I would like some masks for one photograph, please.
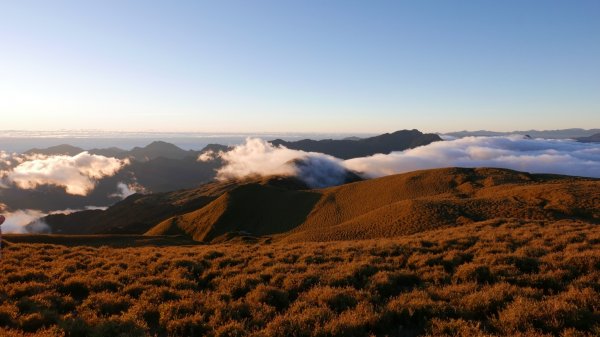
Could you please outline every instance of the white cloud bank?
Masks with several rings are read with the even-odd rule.
[[[211,150],[207,150],[199,155],[197,159],[200,162],[207,162],[215,160],[218,155],[219,154],[214,152],[216,151]]]
[[[119,182],[117,185],[117,192],[109,196],[113,197],[117,197],[123,199],[125,199],[130,196],[137,193],[146,193],[146,189],[142,186],[136,183],[130,183],[128,184],[123,182]]]
[[[47,213],[43,212],[40,210],[29,209],[10,211],[6,211],[0,212],[6,219],[2,226],[2,233],[20,234],[33,233],[50,233],[51,229],[42,218],[48,215],[57,214],[69,214],[86,210],[104,210],[108,207],[91,206],[87,206],[82,209],[67,209],[54,211]],[[0,203],[0,211],[6,209],[6,205]]]
[[[369,177],[375,177],[423,169],[447,167],[488,167],[505,168],[534,173],[547,173],[594,177],[600,177],[600,144],[584,143],[568,140],[528,139],[522,135],[496,137],[467,137],[459,139],[434,143],[400,152],[394,152],[387,155],[379,154],[368,157],[351,159],[344,162],[345,167],[363,173]]]
[[[245,144],[234,147],[231,151],[218,153],[220,157],[226,164],[217,171],[217,179],[223,180],[245,178],[245,177],[278,175],[287,176],[297,176],[312,187],[323,187],[343,182],[346,172],[340,159],[325,154],[313,152],[307,152],[289,149],[282,146],[274,146],[266,141],[256,138],[248,138]]]
[[[18,187],[24,189],[34,189],[41,185],[52,185],[64,187],[67,193],[74,195],[80,195],[85,196],[95,187],[96,181],[101,178],[114,175],[125,166],[129,164],[129,161],[82,152],[74,156],[59,155],[55,156],[38,156],[22,158],[20,157],[13,157],[13,162],[19,163],[11,168],[0,171],[6,181],[13,183]],[[9,162],[9,159],[5,157],[4,161]]]
[[[18,211],[3,213],[6,219],[6,220],[2,226],[2,233],[8,233],[23,234],[33,232],[44,232],[49,230],[49,226],[39,219],[47,214],[37,210],[16,210]],[[32,226],[27,227],[28,223]]]
[[[237,146],[231,151],[219,154],[226,164],[218,171],[218,179],[242,178],[248,176],[265,176],[274,175],[297,176],[315,188],[342,182],[347,170],[355,171],[366,177],[377,177],[422,169],[449,167],[490,167],[505,168],[534,173],[549,173],[593,177],[600,177],[600,144],[575,142],[570,140],[531,139],[517,135],[497,137],[469,137],[439,142],[404,151],[346,160],[341,160],[326,154],[293,150],[283,147],[276,147],[265,141],[253,138],[247,140],[245,144]],[[299,159],[303,165],[295,164]]]

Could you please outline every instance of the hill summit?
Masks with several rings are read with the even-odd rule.
[[[291,241],[321,241],[366,239],[398,236],[447,227],[496,219],[543,220],[574,219],[591,222],[600,222],[600,180],[551,175],[530,174],[504,169],[482,168],[478,169],[448,168],[412,172],[316,190],[299,190],[259,183],[243,184],[228,191],[207,205],[192,212],[175,216],[163,221],[145,234],[152,235],[184,234],[198,241],[211,242],[229,233],[241,233],[254,236],[273,236],[276,240]]]

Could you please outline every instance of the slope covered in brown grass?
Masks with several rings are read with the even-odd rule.
[[[600,222],[600,180],[565,176],[530,174],[510,170],[485,168],[480,169],[449,168],[413,172],[353,183],[321,190],[301,191],[261,184],[246,185],[235,188],[204,207],[187,214],[170,218],[149,231],[149,235],[176,234],[187,234],[197,240],[208,241],[229,232],[242,232],[253,235],[276,235],[277,239],[290,242],[311,241],[350,240],[398,236],[490,219],[547,220],[576,219],[592,222]]]
[[[291,230],[302,223],[319,199],[320,194],[309,191],[300,191],[287,188],[256,183],[248,183],[225,193],[207,206],[193,212],[171,218],[162,222],[146,233],[149,235],[164,235],[187,234],[197,241],[210,241],[218,238],[226,233],[237,232],[259,236],[281,233]]]
[[[576,221],[485,221],[389,239],[319,243],[227,244],[189,246],[117,248],[13,243],[4,250],[0,270],[0,336],[206,336],[211,337],[240,336],[272,337],[295,336],[317,337],[338,336],[487,336],[575,336],[590,337],[600,335],[600,226]]]
[[[122,234],[141,234],[148,230],[161,221],[174,215],[189,212],[204,206],[214,200],[227,191],[237,186],[237,182],[215,182],[202,185],[198,188],[162,193],[157,193],[144,195],[140,194],[133,195],[105,210],[90,210],[66,214],[55,214],[47,216],[43,219],[51,229],[52,233],[79,234],[96,234],[100,233],[107,234],[111,233]]]

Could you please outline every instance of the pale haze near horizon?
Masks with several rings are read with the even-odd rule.
[[[0,130],[39,130],[76,129],[220,132],[321,132],[374,133],[414,127],[426,132],[487,129],[496,131],[600,127],[600,1],[409,2],[317,1],[187,1],[175,2],[107,1],[99,2],[55,1],[0,2]]]

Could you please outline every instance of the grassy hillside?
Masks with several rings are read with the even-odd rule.
[[[154,236],[132,235],[78,235],[36,234],[4,234],[2,246],[9,246],[13,244],[44,244],[59,245],[75,247],[80,246],[101,247],[103,246],[116,248],[121,247],[144,247],[149,246],[153,247],[172,246],[199,245],[200,243],[191,239],[186,236]]]
[[[105,210],[91,210],[66,214],[49,215],[43,219],[51,228],[53,233],[84,234],[110,233],[125,234],[141,234],[148,230],[161,221],[174,215],[192,211],[206,205],[227,191],[237,186],[235,182],[216,182],[203,185],[197,188],[164,193],[159,193],[144,195],[139,194],[133,195]]]
[[[278,243],[249,245],[229,244],[190,246],[120,248],[13,243],[4,250],[0,270],[0,336],[10,336],[214,336],[591,336],[600,335],[600,227],[589,223],[563,221],[484,221],[390,239],[291,244]]]
[[[251,183],[243,185],[228,192],[206,206],[196,211],[166,220],[147,232],[148,235],[162,235],[187,234],[195,240],[202,241],[209,241],[217,239],[227,233],[236,232],[246,233],[257,236],[281,233],[291,230],[304,222],[309,213],[320,198],[320,194],[313,192],[292,190],[285,188],[257,183]]]
[[[600,180],[562,176],[529,174],[503,169],[482,169],[448,168],[413,172],[353,183],[321,190],[304,191],[256,183],[236,187],[209,204],[195,211],[165,220],[147,233],[151,235],[182,234],[201,241],[210,241],[228,232],[241,232],[255,236],[276,235],[276,239],[289,242],[351,240],[398,236],[446,227],[493,219],[544,220],[577,219],[594,223],[600,222]]]
[[[301,241],[348,240],[395,236],[415,233],[426,230],[483,220],[501,218],[536,220],[554,220],[566,218],[576,218],[588,221],[600,221],[600,180],[574,178],[562,176],[534,175],[503,169],[468,169],[453,168],[419,171],[351,184],[325,190],[321,199],[305,222],[293,231],[286,241]]]

